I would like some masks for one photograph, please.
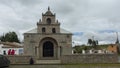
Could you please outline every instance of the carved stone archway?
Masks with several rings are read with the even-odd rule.
[[[40,41],[39,48],[39,59],[46,59],[44,60],[51,59],[57,59],[58,57],[58,45],[56,40],[52,38],[48,37],[45,38],[44,38]]]

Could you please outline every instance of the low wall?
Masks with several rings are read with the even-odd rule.
[[[81,54],[77,55],[65,55],[61,56],[61,60],[60,58],[61,61],[61,64],[72,64],[87,63],[118,63],[118,55],[116,54]],[[29,63],[31,56],[19,55],[20,56],[16,55],[13,55],[15,56],[8,55],[10,56],[5,56],[10,60],[11,64],[29,64]],[[33,56],[34,61],[36,61],[34,57]]]
[[[82,54],[78,55],[65,55],[61,57],[61,63],[64,64],[70,64],[83,63],[118,63],[118,58],[117,54]]]
[[[29,59],[30,61],[31,56],[18,55],[13,55],[15,56],[9,55],[7,56],[6,57],[10,60],[11,64],[29,64]]]

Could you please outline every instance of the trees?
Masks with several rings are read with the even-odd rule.
[[[0,35],[0,39],[1,41],[5,41],[5,36],[3,34],[1,37]]]
[[[9,32],[4,35],[0,36],[0,40],[3,42],[16,42],[20,43],[20,42],[16,33],[14,32]]]
[[[92,39],[88,39],[88,44],[91,45],[92,45]]]
[[[93,48],[97,48],[98,42],[98,40],[96,40],[88,39],[88,44],[93,46]]]
[[[83,45],[78,46],[74,46],[73,49],[74,49],[74,53],[82,53],[82,50],[88,50],[92,49],[92,46],[87,46],[83,44]]]
[[[94,47],[96,50],[97,44],[95,40],[94,39],[92,42],[93,49]]]
[[[74,51],[74,53],[82,53],[82,50],[88,50],[89,48],[89,47],[85,45],[80,45],[82,46],[75,46],[73,47]]]

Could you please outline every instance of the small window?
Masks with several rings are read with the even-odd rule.
[[[114,53],[114,51],[111,52]]]
[[[52,33],[56,33],[56,29],[54,27],[52,30]]]
[[[111,45],[112,48],[115,46]]]
[[[23,49],[19,49],[19,55],[22,55],[23,53]]]
[[[44,28],[42,28],[42,32],[45,33],[46,31],[46,29]]]
[[[70,35],[67,35],[67,38],[70,38]]]
[[[51,19],[49,18],[47,18],[47,24],[51,24]]]
[[[29,37],[29,35],[26,35],[26,37]]]

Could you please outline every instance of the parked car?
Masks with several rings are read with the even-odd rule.
[[[9,61],[6,56],[2,55],[0,55],[0,68],[3,67],[9,67],[10,63],[10,59]]]

